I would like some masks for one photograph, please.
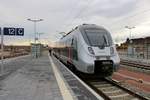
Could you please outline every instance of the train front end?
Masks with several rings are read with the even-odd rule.
[[[82,31],[83,33],[82,32],[85,41],[87,45],[88,56],[85,58],[88,59],[87,66],[87,72],[93,74],[100,75],[98,76],[104,77],[111,76],[115,70],[116,71],[118,69],[120,61],[120,59],[118,55],[117,51],[114,44],[113,43],[112,38],[109,32],[106,30],[104,28],[92,25],[91,25],[92,27],[89,26],[84,28],[84,31]]]

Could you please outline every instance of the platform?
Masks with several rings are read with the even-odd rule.
[[[15,70],[11,73],[7,75],[2,79],[0,81],[0,100],[96,100],[103,99],[100,97],[87,87],[80,81],[69,71],[65,68],[63,64],[59,62],[56,58],[52,57],[49,57],[48,52],[45,52],[43,56],[39,58],[35,59],[32,59],[31,56],[20,57],[15,59],[13,57],[13,59],[5,62],[5,68],[8,72],[11,67],[11,66],[15,66],[16,70]]]

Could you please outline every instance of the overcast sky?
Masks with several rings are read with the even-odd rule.
[[[150,0],[0,0],[0,25],[2,28],[5,27],[23,27],[25,30],[25,36],[21,37],[5,36],[5,44],[28,44],[34,40],[34,37],[33,22],[27,21],[28,18],[35,19],[40,19],[38,18],[44,19],[44,21],[38,22],[37,25],[37,32],[40,33],[45,33],[40,36],[42,42],[51,44],[50,43],[54,41],[55,41],[61,37],[62,36],[57,33],[62,32],[66,32],[70,31],[74,27],[83,23],[90,23],[99,25],[104,27],[110,31],[112,35],[115,42],[119,43],[123,41],[128,37],[129,37],[129,30],[124,28],[126,26],[135,27],[132,31],[132,36],[133,38],[150,36]]]

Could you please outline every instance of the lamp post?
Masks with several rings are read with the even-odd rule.
[[[38,36],[39,38],[38,39],[40,43],[40,37],[42,34],[46,34],[44,33],[38,33]]]
[[[35,32],[34,43],[36,44],[37,37],[36,36],[37,32],[36,31],[36,23],[44,20],[42,19],[28,19],[26,20],[34,22],[34,34]]]
[[[37,36],[36,27],[36,23],[44,20],[42,19],[28,19],[26,20],[30,21],[34,23],[34,35],[35,33],[34,42],[34,51],[35,49],[34,53],[34,57],[37,58],[38,57],[38,53],[39,49],[37,52],[38,47],[37,46],[39,45],[36,44],[36,40],[38,40]]]
[[[128,29],[129,29],[130,33],[129,40],[130,45],[128,47],[128,55],[131,55],[132,58],[134,54],[133,46],[132,42],[134,42],[130,39],[132,38],[131,33],[132,29],[136,28],[133,26],[134,27],[126,26],[124,27]]]
[[[131,31],[131,30],[135,28],[133,25],[133,27],[127,26],[124,27],[128,29],[129,29],[130,34],[129,39],[130,39],[130,43],[132,43],[131,38],[132,38]]]

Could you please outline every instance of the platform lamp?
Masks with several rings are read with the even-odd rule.
[[[34,42],[36,44],[37,37],[36,36],[37,32],[36,31],[36,23],[44,20],[42,19],[26,19],[29,21],[34,22],[34,35],[35,33]]]
[[[35,46],[36,46],[36,39],[37,40],[38,40],[37,36],[36,27],[36,23],[44,20],[42,19],[28,19],[26,20],[30,21],[34,23],[34,35],[35,33],[34,42]],[[35,55],[34,53],[35,57],[36,59],[38,55],[37,52],[37,47],[36,47],[35,48]]]
[[[128,29],[129,29],[130,34],[129,39],[130,37],[130,43],[132,43],[132,39],[131,41],[132,36],[131,33],[133,28],[134,29],[136,27],[132,26],[134,27],[126,26],[124,27]]]
[[[131,52],[132,57],[134,54],[133,47],[133,43],[132,45],[133,42],[131,38],[132,38],[131,33],[132,29],[136,28],[133,26],[134,27],[126,26],[124,27],[128,29],[129,29],[130,35],[129,41],[131,48],[132,52],[131,50],[132,54]],[[128,53],[129,55],[129,52]]]

